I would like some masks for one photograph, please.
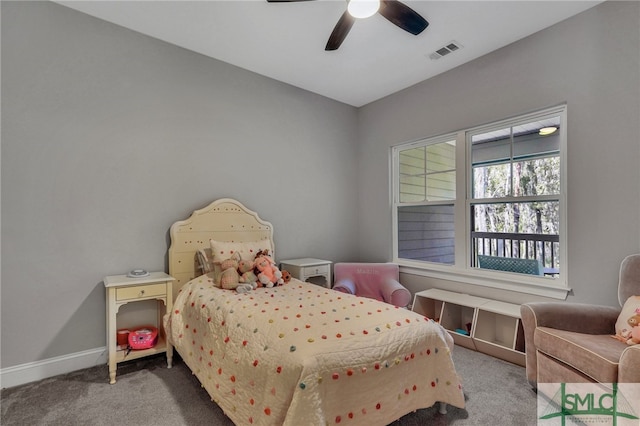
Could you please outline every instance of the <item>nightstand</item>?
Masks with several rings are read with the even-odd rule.
[[[106,321],[109,374],[110,384],[115,384],[116,371],[118,363],[160,353],[166,353],[168,369],[172,366],[173,347],[167,342],[165,333],[162,327],[162,318],[164,314],[172,309],[173,298],[172,293],[172,284],[174,278],[163,272],[152,272],[146,277],[133,278],[126,275],[107,276],[104,280],[106,292]],[[161,309],[160,302],[157,307],[157,314],[158,342],[153,348],[141,350],[133,350],[128,353],[126,349],[118,351],[116,343],[117,335],[117,314],[120,307],[129,303],[155,299],[163,302],[165,309]]]
[[[321,285],[328,288],[332,288],[331,261],[312,258],[300,258],[298,259],[281,260],[280,267],[281,270],[286,270],[291,273],[292,276],[302,281],[311,282],[311,283]]]

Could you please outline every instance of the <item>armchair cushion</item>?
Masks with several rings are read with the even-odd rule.
[[[403,285],[398,282],[399,274],[399,265],[390,263],[336,263],[334,266],[334,274],[336,283],[333,288],[335,290],[383,301],[401,307],[405,307],[411,302],[411,294]]]
[[[608,383],[617,382],[620,356],[627,347],[625,344],[614,339],[609,335],[600,335],[586,334],[544,327],[539,327],[535,330],[534,343],[538,350],[549,356],[562,361],[569,366],[596,381],[602,383]]]

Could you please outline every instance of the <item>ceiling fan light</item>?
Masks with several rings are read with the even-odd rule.
[[[552,134],[557,131],[557,127],[553,126],[549,127],[545,127],[540,129],[539,131],[539,135],[544,136]]]
[[[350,0],[348,4],[348,10],[349,14],[355,18],[367,18],[373,15],[378,11],[380,4],[380,0]]]

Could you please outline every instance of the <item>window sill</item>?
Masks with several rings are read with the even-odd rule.
[[[435,265],[431,264],[427,266],[413,262],[399,259],[395,261],[400,265],[400,272],[421,276],[492,288],[564,300],[572,289],[566,286],[558,279],[525,276],[518,274],[488,271],[471,268],[464,270],[446,265]]]

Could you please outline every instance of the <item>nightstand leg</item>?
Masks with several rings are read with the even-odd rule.
[[[106,288],[106,299],[107,303],[106,316],[107,350],[108,354],[109,378],[109,384],[115,384],[116,371],[117,367],[116,356],[116,335],[117,325],[116,321],[117,309],[115,302],[115,288]]]
[[[117,366],[110,363],[109,366],[109,372],[110,384],[115,384],[116,382],[116,372]]]
[[[173,350],[171,345],[168,345],[167,348],[166,352],[167,362],[167,368],[172,368],[172,362],[173,354]]]

